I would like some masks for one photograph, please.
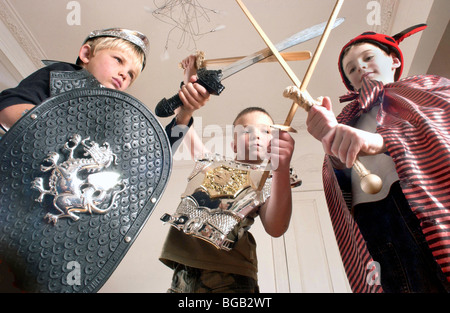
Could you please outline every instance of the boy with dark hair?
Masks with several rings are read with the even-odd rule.
[[[174,215],[165,214],[161,219],[171,225],[160,259],[166,265],[174,270],[172,282],[169,292],[184,293],[208,293],[229,292],[252,293],[259,291],[257,276],[256,242],[249,230],[258,214],[267,233],[275,238],[283,235],[288,228],[292,209],[290,161],[294,150],[294,142],[289,133],[272,131],[273,120],[263,108],[251,107],[238,114],[233,124],[234,134],[233,148],[235,153],[235,159],[231,160],[219,155],[207,155],[197,160],[193,171],[189,178],[186,190]],[[195,72],[195,57],[192,56],[182,62],[189,78],[189,72]],[[271,176],[263,183],[262,176],[266,169],[265,162],[268,158],[276,165],[272,167]]]

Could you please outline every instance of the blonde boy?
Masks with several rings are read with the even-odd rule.
[[[37,71],[22,81],[17,87],[5,90],[0,95],[0,126],[6,131],[22,116],[29,110],[38,105],[51,96],[50,89],[50,72],[55,71],[79,71],[84,69],[93,75],[102,86],[116,90],[125,91],[136,80],[146,64],[146,59],[149,47],[148,38],[140,32],[119,28],[110,28],[91,32],[84,42],[78,53],[77,65],[63,62],[56,62]],[[209,98],[207,91],[200,85],[190,83],[180,91],[184,104],[194,110],[204,105]]]

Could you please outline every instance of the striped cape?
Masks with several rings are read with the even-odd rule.
[[[422,230],[434,257],[448,280],[450,282],[450,103],[450,84],[447,78],[429,75],[404,78],[397,82],[385,85],[376,81],[365,81],[359,93],[354,93],[344,96],[344,100],[356,99],[345,107],[337,118],[338,122],[348,124],[362,113],[367,111],[380,101],[380,109],[377,118],[377,131],[384,139],[389,154],[393,158],[403,192],[411,207],[421,224]],[[351,215],[340,188],[329,157],[326,155],[323,167],[323,175],[324,189],[334,230],[344,265],[353,292],[382,292],[382,288],[373,279],[373,263],[362,236]]]

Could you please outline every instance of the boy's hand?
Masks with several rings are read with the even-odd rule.
[[[383,139],[380,134],[363,131],[347,125],[339,124],[336,119],[332,110],[332,105],[329,98],[324,98],[321,106],[316,105],[312,107],[308,113],[307,126],[308,132],[318,140],[322,142],[323,148],[326,154],[336,157],[348,168],[352,167],[358,155],[375,155],[386,151]]]
[[[191,55],[181,61],[180,64],[181,66],[184,70],[184,79],[183,81],[185,85],[187,85],[192,77],[193,76],[197,74],[196,61],[196,57],[195,55]]]
[[[352,167],[358,155],[374,155],[382,153],[386,151],[386,146],[385,148],[383,137],[377,133],[373,133],[365,131],[347,125],[339,124],[328,133],[328,134],[323,137],[322,142],[325,153],[337,157],[348,168]]]
[[[184,84],[179,92],[180,98],[184,105],[180,107],[177,112],[177,124],[183,124],[187,125],[194,112],[204,106],[209,99],[210,99],[210,95],[206,89],[201,85],[196,83],[197,79],[196,72],[197,74],[196,63],[196,56],[192,55],[183,60],[181,63],[184,70]]]
[[[287,131],[274,130],[272,134],[273,137],[270,144],[268,148],[268,153],[269,153],[273,171],[276,172],[286,171],[289,172],[291,160],[293,153],[295,145],[295,141]]]
[[[315,105],[310,108],[306,122],[308,132],[315,138],[320,141],[322,141],[323,137],[332,129],[337,126],[338,123],[334,114],[332,110],[332,105],[330,99],[326,96],[323,100],[322,105]]]

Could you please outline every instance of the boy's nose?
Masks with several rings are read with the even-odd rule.
[[[250,138],[259,139],[260,137],[260,131],[256,130],[253,130],[250,135],[252,137]]]
[[[366,62],[360,61],[358,64],[359,70],[363,70],[367,69],[367,64]]]

